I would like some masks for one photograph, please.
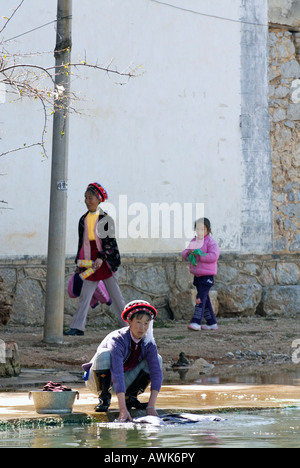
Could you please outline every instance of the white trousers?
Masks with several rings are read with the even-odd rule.
[[[110,369],[111,365],[111,354],[109,350],[105,349],[99,349],[93,359],[93,364],[90,370],[89,377],[86,383],[87,388],[93,393],[97,394],[97,386],[95,381],[94,370],[100,370],[104,371]],[[149,374],[149,370],[148,365],[146,359],[140,361],[138,365],[132,369],[124,373],[125,385],[126,389],[135,381],[139,374],[142,369]],[[158,355],[159,361],[162,367],[162,359],[160,355]],[[112,392],[115,393],[114,387],[112,387]]]
[[[98,283],[97,281],[92,281],[84,280],[78,304],[78,308],[74,314],[70,327],[70,328],[79,330],[84,331],[91,300],[94,294],[97,287]],[[125,302],[119,287],[118,281],[114,275],[107,279],[103,280],[108,293],[112,302],[111,306],[115,315],[119,325],[124,326],[124,322],[121,318],[121,314],[123,311],[125,306]]]

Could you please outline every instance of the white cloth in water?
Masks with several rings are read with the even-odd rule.
[[[158,427],[159,426],[173,425],[182,424],[190,424],[210,422],[221,422],[225,420],[217,416],[211,415],[201,415],[186,413],[182,413],[180,414],[172,414],[164,415],[160,417],[152,416],[146,416],[135,418],[133,419],[133,423],[138,424],[147,424]],[[120,422],[117,419],[116,422]]]

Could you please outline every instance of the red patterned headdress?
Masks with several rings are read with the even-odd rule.
[[[108,194],[105,188],[98,183],[96,182],[94,183],[89,184],[86,190],[92,191],[98,198],[100,202],[103,202],[108,199]]]
[[[148,313],[153,321],[156,318],[157,314],[157,310],[149,303],[145,301],[141,300],[137,300],[131,302],[126,305],[123,312],[122,313],[122,319],[126,322],[128,322],[135,313],[144,312]]]

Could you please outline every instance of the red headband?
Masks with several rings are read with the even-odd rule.
[[[142,301],[134,301],[126,305],[124,310],[122,314],[122,318],[126,323],[135,314],[140,312],[144,312],[148,313],[151,317],[152,321],[153,320],[155,319],[157,315],[157,311],[152,305],[145,301],[140,300]]]

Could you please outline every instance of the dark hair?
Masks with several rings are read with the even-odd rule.
[[[85,192],[85,197],[88,192],[90,193],[98,199],[99,203],[99,205],[101,201],[98,193],[94,190],[93,189],[93,188],[88,187],[86,191]]]
[[[211,224],[209,219],[207,218],[199,218],[199,219],[195,221],[194,228],[196,231],[196,227],[198,223],[201,223],[205,225],[207,229],[209,234],[211,234],[212,230],[211,232]]]
[[[141,319],[144,315],[148,315],[147,316],[151,322],[152,318],[152,317],[150,313],[146,311],[141,311],[137,312],[133,314],[132,315],[132,316],[127,320],[132,321],[135,316],[137,320]]]

